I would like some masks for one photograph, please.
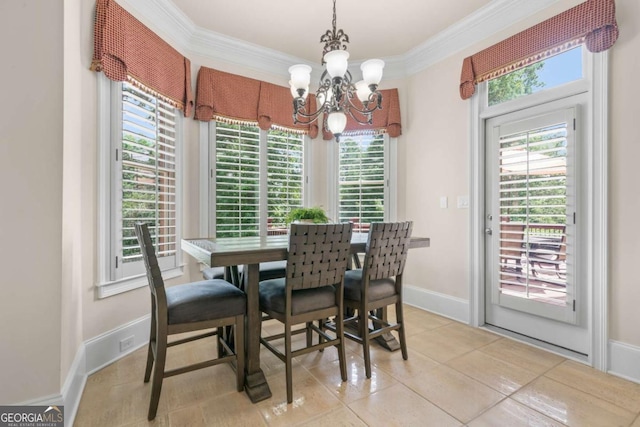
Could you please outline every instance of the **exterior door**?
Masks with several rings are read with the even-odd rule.
[[[579,237],[577,224],[579,202],[578,197],[579,143],[576,139],[579,104],[564,100],[491,118],[486,121],[486,153],[485,204],[487,208],[485,237],[486,268],[485,323],[580,353],[587,354],[589,346],[588,332],[580,312],[586,308],[586,293],[580,288],[577,244]]]

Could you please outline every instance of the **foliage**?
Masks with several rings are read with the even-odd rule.
[[[544,66],[544,62],[539,62],[509,73],[489,81],[488,105],[493,105],[533,93],[534,88],[535,89],[544,87],[544,82],[540,81],[538,73]]]
[[[286,223],[290,223],[295,221],[306,220],[313,220],[314,223],[319,224],[324,223],[328,223],[329,219],[323,209],[319,207],[315,207],[311,208],[296,208],[292,209],[286,217]]]

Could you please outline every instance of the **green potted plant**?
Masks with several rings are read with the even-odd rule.
[[[307,208],[295,208],[290,211],[286,218],[286,223],[288,224],[294,222],[303,222],[319,224],[324,223],[328,223],[329,219],[323,209],[319,207]]]

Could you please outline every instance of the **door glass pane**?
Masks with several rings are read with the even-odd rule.
[[[567,123],[561,123],[508,135],[501,135],[499,139],[499,197],[500,227],[499,252],[500,272],[499,287],[502,294],[509,295],[556,305],[565,306],[567,297],[567,277],[566,273],[567,237],[566,229],[567,207]]]

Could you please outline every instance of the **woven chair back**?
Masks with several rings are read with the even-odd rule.
[[[334,285],[342,282],[350,254],[350,245],[352,233],[352,223],[343,224],[291,224],[286,274],[286,280],[287,286],[294,290],[305,289]]]
[[[407,222],[387,223],[372,223],[370,229],[366,249],[363,274],[366,274],[369,280],[374,280],[392,277],[403,273],[410,242],[412,229],[412,221]]]

